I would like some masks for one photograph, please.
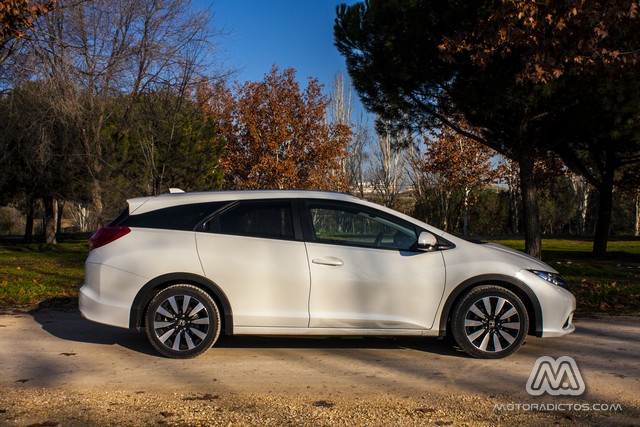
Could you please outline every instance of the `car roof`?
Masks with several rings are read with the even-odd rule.
[[[184,192],[162,194],[157,196],[143,197],[128,199],[129,209],[130,214],[139,214],[163,208],[182,205],[222,201],[276,199],[296,199],[300,198],[311,199],[323,199],[330,200],[355,201],[362,202],[362,200],[352,195],[341,193],[325,191],[291,190],[243,190],[241,191],[217,191],[184,193]]]

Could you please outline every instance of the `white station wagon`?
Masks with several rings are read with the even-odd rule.
[[[230,335],[401,336],[453,336],[459,347],[475,358],[500,358],[511,354],[522,345],[527,335],[558,337],[575,331],[571,320],[577,303],[557,271],[543,262],[500,245],[470,243],[400,213],[348,195],[325,192],[291,191],[174,193],[128,200],[128,207],[117,219],[94,234],[79,299],[81,313],[89,320],[120,327],[145,330],[152,345],[165,357],[192,358],[208,350],[222,333]]]

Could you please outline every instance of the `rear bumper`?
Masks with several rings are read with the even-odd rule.
[[[79,293],[79,308],[83,316],[89,320],[117,327],[129,328],[132,303],[139,289],[146,283],[147,279],[125,271],[105,265],[88,262],[85,265],[85,282]]]
[[[124,307],[113,302],[109,302],[102,299],[92,291],[93,290],[85,285],[80,290],[78,295],[80,312],[87,319],[96,322],[113,326],[125,328],[129,328],[129,307]]]

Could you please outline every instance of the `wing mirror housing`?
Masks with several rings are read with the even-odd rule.
[[[421,232],[418,238],[417,249],[421,251],[430,252],[436,250],[438,246],[438,241],[436,236],[428,232]]]

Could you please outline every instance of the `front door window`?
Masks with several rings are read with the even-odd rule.
[[[376,248],[383,248],[407,251],[412,249],[417,241],[416,231],[413,227],[399,223],[398,221],[388,217],[369,212],[342,207],[323,206],[313,207],[309,210],[316,242]]]

